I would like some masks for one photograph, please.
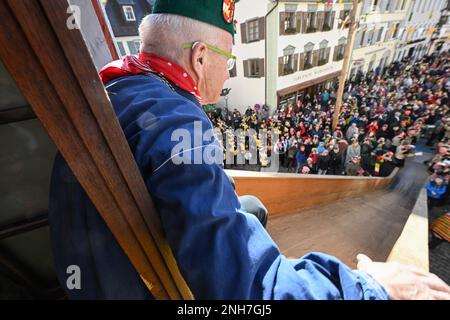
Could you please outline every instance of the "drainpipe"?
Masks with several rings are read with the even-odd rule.
[[[265,16],[265,57],[264,61],[265,65],[265,105],[267,106],[268,86],[268,79],[267,75],[268,69],[268,61],[267,56],[268,58],[268,36],[267,19],[270,14],[277,8],[279,4],[279,0],[276,0],[276,4],[273,7]]]

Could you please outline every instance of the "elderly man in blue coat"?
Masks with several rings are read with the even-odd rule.
[[[367,256],[359,255],[359,270],[352,270],[335,258],[321,253],[312,253],[298,259],[289,259],[283,256],[257,217],[248,213],[236,194],[217,157],[223,153],[202,105],[216,103],[236,59],[231,53],[234,33],[234,0],[156,0],[153,13],[143,20],[140,29],[142,43],[139,57],[128,56],[103,68],[101,76],[125,135],[161,218],[167,240],[172,249],[181,271],[196,299],[386,299],[449,298],[449,289],[442,281],[420,270],[395,264],[374,263]],[[71,299],[151,299],[152,297],[134,268],[63,159],[59,154],[55,162],[51,183],[50,224],[54,255],[59,280]],[[67,287],[67,267],[77,265],[81,271],[81,285],[76,289]]]

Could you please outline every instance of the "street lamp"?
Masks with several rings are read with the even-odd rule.
[[[228,98],[229,98],[228,96],[231,90],[231,88],[226,88],[222,90],[221,95],[223,97],[224,97],[226,104],[226,108],[228,111]]]

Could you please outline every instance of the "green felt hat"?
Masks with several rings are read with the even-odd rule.
[[[229,32],[234,36],[235,32],[234,20],[235,4],[235,0],[156,0],[154,4],[153,11],[154,14],[172,14],[184,16],[210,24],[218,27]]]

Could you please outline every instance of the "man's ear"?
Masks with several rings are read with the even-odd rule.
[[[207,52],[207,48],[205,44],[201,42],[197,42],[193,44],[191,59],[191,66],[197,78],[199,84],[203,79],[204,81],[204,72],[206,64],[207,57],[206,52]]]

